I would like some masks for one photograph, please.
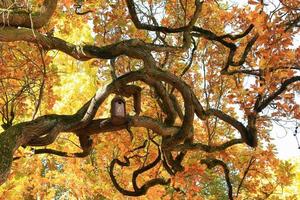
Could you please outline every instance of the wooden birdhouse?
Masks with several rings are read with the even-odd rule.
[[[111,102],[111,121],[113,125],[120,125],[125,123],[126,119],[126,106],[124,98],[120,97],[121,96],[117,96],[113,98]]]

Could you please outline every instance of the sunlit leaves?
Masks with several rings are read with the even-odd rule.
[[[298,4],[293,1],[283,1],[280,9],[272,12],[258,1],[249,0],[246,7],[233,6],[229,3],[209,0],[205,2],[196,26],[212,31],[217,36],[223,36],[223,43],[235,43],[236,51],[232,61],[238,61],[243,55],[249,41],[254,35],[258,34],[258,38],[241,66],[229,66],[229,73],[221,74],[228,57],[229,49],[218,41],[213,41],[208,38],[195,37],[193,45],[197,48],[192,56],[192,48],[186,52],[156,53],[152,52],[160,67],[176,75],[192,88],[196,96],[206,109],[217,109],[239,120],[243,125],[247,126],[247,115],[256,114],[253,110],[278,91],[284,82],[299,73],[299,59],[300,51],[294,40],[297,35],[297,28],[286,29],[287,23],[294,18],[294,9]],[[122,186],[130,190],[132,171],[153,160],[157,155],[157,148],[151,140],[161,144],[161,140],[155,133],[143,128],[132,128],[134,138],[130,140],[130,135],[126,130],[92,136],[94,140],[92,154],[82,159],[65,158],[49,155],[34,155],[30,147],[20,148],[15,156],[21,158],[14,162],[13,175],[1,190],[1,198],[19,199],[23,197],[29,198],[51,199],[55,198],[68,199],[100,199],[104,196],[111,199],[120,199],[125,198],[115,190],[108,175],[108,167],[111,159],[132,156],[132,165],[126,169],[116,168],[115,173]],[[4,124],[8,125],[30,119],[40,100],[41,104],[38,108],[38,116],[50,113],[65,114],[72,114],[94,95],[96,91],[112,81],[111,72],[111,62],[106,60],[78,61],[60,52],[55,51],[45,52],[38,48],[40,44],[29,44],[22,42],[1,44],[0,77],[1,113]],[[170,186],[152,188],[144,198],[152,199],[169,198],[227,199],[227,189],[223,169],[219,167],[209,169],[199,161],[205,158],[217,158],[227,163],[233,187],[239,199],[257,199],[270,197],[274,199],[279,198],[274,192],[292,183],[295,169],[289,162],[283,162],[276,158],[276,150],[269,133],[272,126],[271,118],[300,117],[300,110],[296,100],[299,95],[299,83],[285,87],[283,92],[271,101],[266,110],[258,115],[256,124],[260,145],[255,149],[250,149],[243,145],[237,145],[218,152],[188,152],[183,162],[186,169],[172,178]],[[101,46],[134,38],[159,45],[182,46],[182,34],[169,34],[139,30],[134,26],[127,10],[125,1],[99,1],[79,2],[84,4],[83,9],[92,9],[87,15],[75,15],[75,1],[64,0],[60,2],[52,21],[40,32],[45,33],[51,28],[54,36],[79,45],[85,44]],[[181,27],[186,25],[191,18],[195,8],[194,1],[189,0],[175,1],[149,1],[136,1],[139,19],[144,23],[169,27]],[[240,136],[234,127],[216,117],[209,116],[205,121],[195,120],[193,129],[195,137],[193,142],[215,146]],[[134,82],[142,88],[142,114],[163,122],[167,113],[161,109],[154,89],[141,82]],[[80,152],[79,142],[76,136],[70,133],[63,133],[48,148],[69,152]],[[122,56],[113,61],[115,65],[115,73],[117,77],[144,67],[141,61]],[[161,164],[138,178],[138,186],[154,177],[170,178]],[[110,95],[98,111],[96,117],[110,117],[110,102],[114,95]],[[183,109],[183,100],[179,92],[164,81],[167,92],[172,92],[179,101],[179,107]],[[225,34],[242,34],[251,24],[255,26],[245,38],[232,39]],[[132,98],[126,98],[126,107],[128,115],[134,115]],[[147,145],[135,152],[132,150],[146,141]],[[178,117],[174,125],[179,126],[183,123]],[[12,113],[17,116],[15,122]]]

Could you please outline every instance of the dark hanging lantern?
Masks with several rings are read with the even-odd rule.
[[[125,123],[126,119],[126,106],[124,98],[120,97],[121,96],[116,96],[112,99],[111,104],[111,121],[113,125],[120,125]]]

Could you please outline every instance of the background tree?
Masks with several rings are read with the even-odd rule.
[[[1,197],[14,199],[51,198],[80,198],[91,199],[120,198],[124,195],[156,198],[241,199],[255,199],[278,198],[280,189],[292,183],[293,172],[291,163],[278,160],[274,154],[276,150],[269,134],[273,121],[290,120],[299,121],[300,113],[296,100],[299,96],[299,67],[300,49],[295,41],[299,38],[300,3],[294,0],[270,1],[250,1],[243,7],[234,5],[230,2],[212,0],[132,1],[60,1],[54,0],[12,1],[2,0],[0,4],[1,20],[0,39],[1,43],[0,82],[0,110],[3,131],[0,135],[0,167]],[[123,124],[115,125],[110,120],[110,103],[114,95],[126,97],[127,117]],[[296,193],[284,197],[296,198]]]

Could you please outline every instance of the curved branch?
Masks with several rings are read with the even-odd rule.
[[[191,137],[194,117],[194,108],[192,96],[192,91],[190,87],[183,81],[173,74],[170,73],[166,71],[163,71],[157,68],[153,68],[155,69],[150,69],[147,71],[149,75],[155,79],[164,81],[165,82],[175,87],[181,94],[183,98],[184,102],[184,106],[185,112],[181,128],[179,132],[171,138],[167,138],[164,144],[164,145],[169,146],[173,146],[171,145],[177,144],[185,140],[186,138]]]
[[[182,32],[183,34],[183,43],[182,47],[178,47],[185,50],[189,48],[191,44],[191,33],[190,33],[198,18],[199,18],[203,3],[203,1],[197,0],[195,0],[195,5],[196,7],[192,17],[188,25],[178,28],[174,28],[176,29],[156,25],[152,25],[141,23],[139,19],[138,18],[134,2],[133,0],[126,0],[127,6],[132,20],[136,28],[151,31],[169,33],[177,33]],[[175,46],[174,50],[179,50]]]
[[[260,112],[270,104],[274,99],[280,95],[286,90],[289,85],[295,82],[300,81],[300,76],[296,76],[291,78],[290,78],[284,81],[281,85],[279,89],[273,93],[268,96],[270,97],[268,97],[261,102],[260,102],[258,107],[254,110],[257,112]]]
[[[45,140],[40,136],[48,136],[44,138],[53,141],[57,137],[60,132],[76,131],[83,128],[89,124],[95,115],[98,108],[102,103],[108,95],[115,91],[117,84],[126,85],[127,82],[136,80],[136,79],[140,78],[141,72],[133,72],[129,74],[122,76],[122,78],[105,87],[103,92],[99,92],[89,101],[80,108],[75,114],[71,115],[48,115],[37,118],[34,120],[27,122],[20,123],[16,125],[12,126],[0,134],[0,178],[0,184],[4,183],[10,171],[11,164],[13,160],[13,154],[18,147],[22,145],[29,143],[35,144],[34,138],[38,138],[36,144],[39,142],[50,142]]]
[[[69,152],[60,151],[52,149],[45,148],[41,149],[33,149],[34,154],[51,154],[64,157],[69,157],[76,158],[74,157],[82,158],[87,156],[91,153],[92,147],[92,139],[87,135],[80,135],[79,137],[80,145],[83,151],[78,153],[67,153]],[[27,143],[27,145],[33,146],[35,141],[33,140],[34,141],[29,141],[33,143],[31,144],[32,143]],[[38,146],[36,143],[35,146]],[[41,146],[43,145],[38,144]],[[50,142],[49,144],[51,144]],[[46,143],[45,145],[47,145]],[[15,158],[14,159],[15,161]]]
[[[113,173],[115,164],[117,164],[124,167],[126,166],[130,166],[130,162],[129,158],[125,157],[125,162],[123,162],[118,159],[114,159],[111,161],[109,174],[114,185],[117,190],[123,194],[129,196],[140,196],[145,195],[150,188],[156,185],[166,185],[170,183],[170,180],[165,180],[161,178],[155,178],[147,181],[140,187],[138,187],[137,182],[137,176],[151,169],[157,165],[161,159],[160,156],[161,158],[160,150],[157,157],[154,161],[143,167],[134,171],[133,173],[132,180],[134,191],[132,191],[122,188],[117,181]]]
[[[87,156],[92,152],[90,151],[86,151],[75,153],[70,153],[62,151],[55,150],[53,149],[44,148],[42,149],[34,149],[34,154],[51,154],[63,157],[76,158],[83,158]]]
[[[227,64],[234,66],[238,66],[242,65],[245,61],[247,56],[251,49],[257,39],[259,35],[257,33],[255,36],[251,38],[251,39],[247,44],[243,53],[239,61],[237,62],[233,61],[233,57],[230,61],[229,59],[229,63]],[[223,69],[224,71],[227,69]]]
[[[58,50],[63,52],[73,57],[78,60],[88,60],[92,58],[96,58],[109,59],[115,58],[121,55],[131,55],[135,58],[142,58],[137,55],[141,55],[141,52],[135,55],[137,48],[133,49],[132,47],[137,47],[144,42],[137,40],[129,40],[102,47],[98,47],[89,45],[79,46],[81,45],[75,45],[67,42],[61,39],[55,37],[44,35],[36,31],[33,32],[32,30],[24,28],[19,28],[7,27],[9,28],[4,28],[0,30],[0,41],[6,42],[17,41],[25,41],[33,43],[37,43],[41,45],[45,50]]]
[[[178,28],[170,28],[162,26],[153,25],[141,23],[139,19],[136,11],[135,4],[133,0],[126,0],[127,5],[132,21],[134,24],[136,28],[145,30],[158,32],[169,33],[177,33],[186,31],[195,24],[196,21],[199,16],[203,2],[202,2],[198,0],[195,1],[196,8],[193,16],[191,20],[188,25]]]
[[[251,23],[250,26],[242,33],[235,35],[227,34],[220,36],[218,36],[219,39],[223,39],[230,38],[232,40],[236,40],[244,37],[249,34],[254,27],[253,23],[252,25]]]
[[[161,108],[165,113],[167,116],[166,120],[165,118],[165,123],[168,125],[173,125],[175,121],[177,114],[177,113],[173,104],[173,102],[166,90],[162,83],[158,80],[154,80],[156,79],[146,77],[144,81],[148,84],[154,87],[156,93],[162,101],[162,104],[160,104]]]
[[[195,26],[196,21],[199,16],[203,2],[198,0],[195,1],[196,8],[192,18],[188,25],[177,28],[171,28],[163,26],[153,25],[142,23],[140,21],[137,14],[134,2],[133,0],[126,0],[127,6],[132,20],[136,28],[151,31],[167,33],[180,33],[186,31],[190,28],[191,28],[192,33],[199,37],[199,36],[208,38],[209,39],[217,41],[223,44],[227,44],[224,46],[232,46],[227,42],[223,39],[229,38],[232,40],[236,40],[241,38],[244,37],[250,33],[250,32],[254,27],[253,23],[242,33],[235,35],[228,34],[224,35],[218,36],[214,33],[208,30]]]
[[[177,113],[177,114],[181,120],[183,120],[183,116],[184,116],[180,105],[178,101],[176,96],[174,94],[170,94],[170,97],[173,103],[175,109]]]
[[[138,39],[134,39],[126,40],[109,45],[101,47],[90,45],[76,45],[69,43],[62,39],[50,36],[44,35],[36,31],[30,29],[24,28],[4,27],[6,28],[0,29],[0,41],[4,42],[23,41],[40,44],[45,50],[58,50],[67,54],[78,60],[85,61],[94,58],[109,59],[113,59],[117,57],[122,55],[126,55],[132,58],[140,59],[144,60],[149,59],[149,51],[154,51],[161,52],[178,50],[178,48],[174,47],[158,45],[147,43],[143,41]]]
[[[235,36],[228,34],[222,36],[218,36],[214,33],[208,30],[198,27],[194,26],[192,30],[193,30],[192,35],[196,37],[202,37],[206,38],[210,40],[217,41],[219,42],[230,50],[227,60],[224,67],[221,72],[224,74],[226,74],[230,65],[234,66],[238,66],[242,65],[245,61],[247,56],[251,49],[251,48],[257,39],[259,35],[257,34],[253,37],[251,39],[247,44],[241,58],[240,58],[238,62],[234,62],[234,56],[236,52],[237,48],[236,44],[232,43],[234,42],[229,42],[223,39],[229,38],[233,40],[239,39],[249,34],[254,27],[252,23],[245,32],[237,35]]]
[[[211,158],[206,158],[208,159],[203,159],[201,160],[201,164],[206,164],[209,169],[211,169],[218,165],[219,165],[223,168],[225,176],[226,184],[227,182],[228,194],[228,198],[231,200],[233,200],[233,192],[232,185],[230,179],[230,172],[228,166],[222,160]]]
[[[44,0],[44,2],[40,9],[40,12],[32,13],[30,13],[26,11],[22,11],[11,9],[1,9],[2,13],[1,12],[2,17],[0,17],[0,25],[5,26],[24,27],[29,28],[38,29],[42,27],[49,21],[53,14],[56,8],[57,4],[57,0]]]
[[[143,116],[139,116],[141,117],[134,116],[128,121],[130,122],[129,126],[138,127],[142,127],[150,129],[156,133],[162,136],[172,136],[176,134],[180,129],[180,127],[168,126],[163,123],[160,122],[149,117]]]
[[[255,137],[255,135],[251,135],[253,134],[240,122],[234,118],[219,110],[215,109],[210,109],[206,111],[207,115],[212,115],[217,117],[225,122],[226,122],[235,128],[240,132],[242,138],[245,143],[252,147],[254,147],[258,144],[255,144],[252,142],[256,140],[252,137]]]
[[[171,151],[190,151],[199,150],[204,151],[208,153],[214,153],[212,152],[222,151],[234,145],[243,143],[243,140],[241,139],[233,139],[220,145],[212,146],[214,145],[206,145],[201,143],[183,144],[176,145],[168,148],[169,147],[164,148]]]

